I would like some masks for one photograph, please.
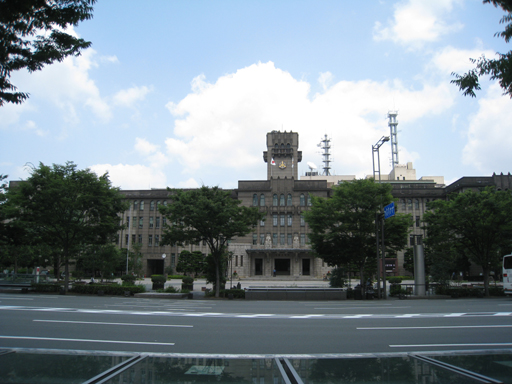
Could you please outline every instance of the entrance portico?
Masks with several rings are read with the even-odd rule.
[[[296,277],[305,276],[314,276],[314,257],[308,249],[297,249],[292,248],[288,249],[247,249],[246,251],[249,257],[251,267],[250,276],[274,277],[274,272],[276,276],[292,276]]]

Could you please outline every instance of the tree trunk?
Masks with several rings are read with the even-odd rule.
[[[218,260],[215,261],[216,277],[215,296],[217,299],[220,295],[220,264]]]
[[[484,284],[485,296],[488,297],[490,296],[489,289],[489,276],[490,268],[483,268],[483,276]]]
[[[362,298],[363,300],[366,299],[366,289],[364,277],[364,266],[361,266],[360,269],[360,283]]]

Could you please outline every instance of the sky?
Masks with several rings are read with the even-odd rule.
[[[298,132],[302,157],[298,175],[308,172],[308,162],[322,168],[320,141],[326,134],[331,138],[332,152],[331,174],[363,177],[372,174],[372,146],[389,133],[387,111],[398,111],[398,132],[399,164],[412,162],[418,176],[444,176],[447,185],[463,176],[484,176],[512,171],[512,101],[496,83],[485,78],[476,98],[465,97],[451,81],[453,72],[461,74],[473,67],[469,59],[509,51],[512,46],[493,34],[504,29],[499,22],[504,12],[478,0],[321,0],[202,0],[188,1],[164,0],[134,1],[97,0],[93,18],[67,30],[93,43],[90,49],[33,73],[18,71],[10,78],[20,91],[31,93],[25,104],[0,106],[0,173],[12,180],[27,179],[33,166],[73,162],[81,169],[89,168],[99,175],[108,172],[113,185],[122,189],[192,188],[204,185],[236,189],[239,180],[266,180],[266,165],[263,160],[267,133],[274,130]],[[388,142],[380,148],[381,174],[391,171],[391,148]]]

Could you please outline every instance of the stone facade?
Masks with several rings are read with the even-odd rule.
[[[265,219],[258,223],[254,231],[245,237],[232,240],[228,248],[232,255],[228,270],[228,280],[236,270],[236,277],[268,278],[276,275],[293,279],[322,278],[331,268],[324,264],[321,259],[315,258],[308,244],[309,227],[301,215],[311,207],[311,195],[330,198],[333,185],[356,178],[352,176],[312,176],[298,177],[298,164],[302,159],[302,154],[299,150],[299,135],[294,132],[271,131],[267,135],[267,147],[262,159],[267,163],[267,180],[238,181],[238,188],[230,191],[233,197],[241,201],[242,205],[256,207],[265,214]],[[127,190],[122,192],[130,202],[130,208],[121,217],[127,228],[119,233],[118,246],[125,249],[127,245],[140,244],[145,275],[163,273],[164,267],[177,265],[179,255],[182,250],[199,251],[206,255],[209,251],[206,244],[191,244],[184,247],[172,246],[160,246],[165,220],[157,210],[158,205],[170,203],[170,193],[165,189]],[[392,193],[397,202],[396,212],[411,214],[412,218],[408,247],[420,243],[425,236],[422,220],[428,202],[437,199],[446,199],[449,194],[490,186],[505,190],[510,189],[512,185],[511,173],[481,177],[464,177],[446,187],[443,176],[422,177],[418,181],[411,162],[403,166],[399,166],[387,177],[382,177],[382,181],[393,185]],[[391,275],[403,275],[408,273],[403,268],[404,252],[400,252],[396,258],[386,258],[386,274]]]

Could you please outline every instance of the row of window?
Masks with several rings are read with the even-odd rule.
[[[293,235],[290,233],[286,234],[282,233],[278,234],[273,232],[271,240],[273,245],[286,245],[293,246]],[[253,239],[252,241],[253,245],[258,245],[258,240],[259,240],[259,245],[265,245],[266,236],[271,234],[264,235],[266,234],[260,234],[258,238],[258,234],[253,234]],[[300,245],[305,246],[307,239],[307,235],[301,232],[300,237]]]
[[[285,222],[287,226],[292,226],[293,224],[293,215],[291,214],[286,214],[288,215],[282,214],[278,215],[273,213],[272,218],[272,225],[277,227],[279,222],[279,226],[285,226]],[[300,224],[301,226],[305,226],[305,220],[303,216],[304,215],[300,215]],[[261,227],[265,226],[265,221],[261,219],[260,224]]]
[[[138,211],[142,211],[144,210],[145,202],[144,200],[139,201],[135,200],[133,202],[133,210],[135,211],[140,210]],[[162,204],[162,205],[167,206],[167,201],[156,201],[152,200],[151,202],[150,200],[150,208],[149,206],[150,211],[155,211],[153,210],[158,209],[158,206]]]
[[[401,199],[400,202],[400,210],[404,211],[413,209],[413,200],[411,199]],[[420,208],[420,203],[419,199],[414,199],[414,208],[415,210],[419,210]],[[426,203],[430,202],[430,199],[426,199],[425,201]],[[436,199],[432,199],[433,202]]]
[[[243,255],[240,255],[240,266],[239,263],[239,256],[237,255],[235,255],[232,260],[232,263],[233,261],[235,267],[239,266],[243,267],[243,262],[244,260]]]
[[[132,226],[133,228],[137,228],[137,227],[141,229],[144,227],[144,218],[141,216],[137,218],[136,216],[133,216],[132,221]],[[160,217],[151,217],[153,216],[149,217],[149,228],[160,228]],[[166,217],[162,217],[162,227],[165,227],[166,223]],[[130,225],[130,218],[131,217],[127,216],[127,220],[126,222],[128,228]]]
[[[288,194],[285,198],[285,194],[281,194],[279,197],[277,194],[273,194],[272,201],[272,206],[292,206],[292,194]],[[253,194],[253,206],[265,206],[265,195],[261,194],[258,198],[258,194]],[[311,206],[311,196],[309,195],[306,197],[303,193],[299,197],[299,206],[306,206],[306,200],[307,202],[307,206]]]

